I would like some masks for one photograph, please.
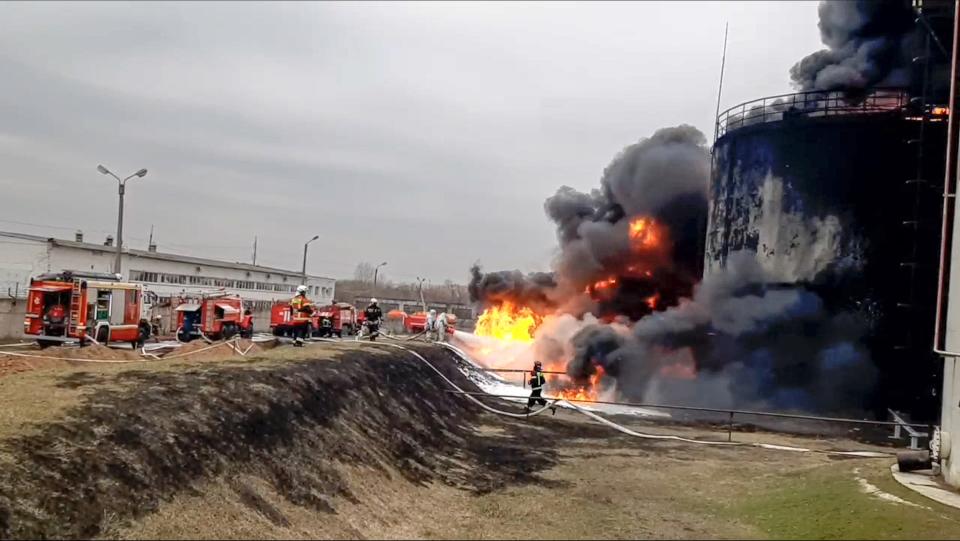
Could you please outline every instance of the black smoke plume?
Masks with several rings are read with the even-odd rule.
[[[557,287],[553,274],[541,272],[524,274],[518,270],[510,271],[502,271],[483,273],[480,266],[476,264],[471,269],[471,280],[468,286],[468,291],[471,301],[485,306],[500,304],[507,301],[528,307],[540,313],[549,313],[556,309],[558,303],[551,295]]]
[[[573,357],[567,365],[567,373],[576,380],[585,380],[600,367],[616,380],[620,394],[634,400],[664,400],[708,407],[797,409],[825,413],[841,413],[859,410],[877,375],[861,342],[866,329],[862,320],[848,313],[833,314],[826,311],[820,298],[802,287],[771,285],[751,252],[733,253],[724,269],[706,277],[690,300],[640,319],[626,334],[604,325],[585,326],[573,339]],[[694,378],[679,378],[668,371],[677,364],[688,363]]]
[[[915,14],[908,0],[824,0],[818,6],[820,37],[826,48],[811,54],[796,63],[790,70],[790,77],[799,90],[854,91],[879,86],[902,86],[909,82],[910,50]]]
[[[559,307],[570,312],[607,310],[637,318],[651,311],[645,299],[653,292],[667,289],[688,295],[698,278],[701,260],[697,250],[705,229],[707,180],[709,172],[709,158],[704,135],[692,126],[682,125],[656,131],[653,135],[623,149],[604,170],[599,188],[585,194],[565,185],[544,202],[545,213],[556,225],[559,251],[553,263],[553,273],[527,275],[514,271],[482,274],[476,266],[472,271],[470,290],[472,300],[486,306],[513,299],[532,307]],[[632,247],[628,229],[630,220],[639,216],[654,218],[670,234],[662,249],[640,254]],[[621,287],[613,296],[615,307],[606,303],[576,302],[590,284],[613,276],[625,277],[626,290]]]

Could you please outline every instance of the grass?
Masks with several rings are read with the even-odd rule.
[[[725,513],[756,527],[772,539],[960,539],[960,511],[942,506],[917,495],[890,479],[888,464],[875,462],[861,467],[864,471],[859,474],[881,490],[926,507],[920,508],[887,501],[862,493],[851,464],[840,463],[803,472],[794,472],[779,478],[776,485],[761,487],[750,495],[728,506]]]

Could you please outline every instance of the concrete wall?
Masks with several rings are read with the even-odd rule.
[[[943,384],[940,425],[941,429],[942,449],[948,449],[949,458],[941,460],[941,471],[946,482],[960,488],[960,364],[960,356],[947,355],[943,357]],[[946,351],[960,353],[960,220],[954,218],[952,244],[948,249],[950,261],[949,290],[946,309],[946,323],[944,345]],[[960,207],[955,197],[953,200],[955,216]]]
[[[47,248],[46,244],[18,239],[0,237],[0,298],[6,298],[10,295],[25,298],[25,293],[31,277],[41,272],[47,272],[48,268]]]
[[[0,300],[0,339],[16,339],[22,336],[23,332],[23,325],[26,303],[24,299],[17,300],[6,298]]]

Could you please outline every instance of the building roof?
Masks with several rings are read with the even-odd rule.
[[[149,259],[154,259],[208,266],[221,267],[258,272],[288,275],[301,276],[300,272],[296,271],[236,262],[231,262],[183,255],[124,248],[123,253],[128,256]],[[102,252],[115,253],[115,246],[108,246],[101,244],[74,241],[14,232],[0,231],[0,236],[14,238],[31,241],[48,243],[53,245]],[[330,280],[334,278],[309,274],[309,278]]]

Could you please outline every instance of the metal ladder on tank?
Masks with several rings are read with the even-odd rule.
[[[81,325],[82,305],[82,280],[78,278],[74,278],[71,293],[68,324],[68,336],[79,336],[79,330]]]
[[[913,61],[922,61],[922,87],[920,99],[920,119],[916,136],[906,141],[907,145],[915,145],[916,151],[915,155],[916,171],[913,178],[907,180],[903,183],[912,189],[912,203],[910,213],[900,224],[904,227],[910,229],[909,236],[910,241],[906,256],[899,264],[900,268],[908,271],[906,299],[897,303],[897,307],[907,312],[903,319],[908,319],[915,309],[917,272],[921,256],[918,244],[918,236],[921,230],[921,200],[924,196],[924,191],[930,189],[930,183],[925,174],[924,165],[924,156],[925,134],[929,116],[927,94],[929,90],[931,43],[930,33],[925,33],[924,54]],[[895,344],[894,349],[905,352],[913,347],[915,338],[910,327],[905,326],[901,344]]]

